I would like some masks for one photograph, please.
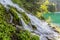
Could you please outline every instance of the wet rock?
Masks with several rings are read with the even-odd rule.
[[[19,25],[20,18],[19,18],[17,10],[13,7],[10,7],[9,11],[13,17],[13,22],[14,24],[18,24]]]
[[[33,30],[36,30],[38,28],[34,25],[32,25]]]
[[[22,17],[22,18],[26,24],[29,24],[30,20],[28,16],[23,12],[20,12],[20,13]]]

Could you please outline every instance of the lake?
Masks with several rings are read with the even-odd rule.
[[[51,19],[51,22],[56,24],[60,25],[60,12],[55,12],[53,13],[47,13],[43,14],[44,18],[47,19],[48,19],[49,15]]]

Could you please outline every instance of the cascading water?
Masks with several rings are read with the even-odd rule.
[[[60,39],[58,39],[56,38],[60,35],[58,33],[53,30],[53,29],[49,27],[48,23],[47,23],[44,21],[40,20],[36,17],[30,14],[29,14],[26,12],[16,4],[15,4],[10,0],[0,0],[1,5],[2,3],[7,9],[8,6],[6,5],[9,5],[15,7],[17,10],[18,8],[18,12],[19,11],[25,12],[28,17],[29,17],[31,21],[31,25],[35,25],[36,26],[36,30],[33,30],[32,27],[26,24],[25,23],[23,19],[21,17],[22,24],[25,29],[31,31],[35,31],[33,32],[39,35],[40,35],[40,40],[60,40]],[[18,16],[20,16],[19,13]],[[11,19],[11,21],[12,21],[12,20]]]

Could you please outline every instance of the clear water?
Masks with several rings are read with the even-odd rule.
[[[48,19],[49,15],[51,18],[51,22],[56,24],[60,24],[60,12],[56,12],[52,13],[47,13],[42,15],[46,18],[44,19]]]

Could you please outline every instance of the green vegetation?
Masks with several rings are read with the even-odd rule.
[[[35,35],[33,35],[28,31],[20,31],[19,33],[21,34],[17,34],[19,38],[19,40],[39,40],[39,37]]]
[[[39,40],[39,37],[35,35],[33,35],[31,34],[31,32],[25,30],[22,30],[20,29],[19,30],[15,27],[16,24],[14,25],[8,22],[10,21],[10,13],[12,15],[15,21],[15,22],[17,21],[18,22],[18,20],[20,20],[20,18],[18,17],[18,14],[19,12],[14,8],[11,7],[10,10],[6,11],[6,8],[2,4],[0,4],[0,40],[27,40],[28,39],[28,40]],[[23,15],[23,14],[20,14]],[[25,16],[24,16],[25,17]],[[32,35],[32,36],[31,36]]]
[[[1,20],[0,23],[0,39],[3,40],[10,40],[11,38],[10,39],[11,34],[15,32],[15,26],[14,28],[12,24],[8,24],[7,22]]]
[[[56,7],[55,9],[56,5],[54,3],[50,3],[49,0],[46,0],[43,4],[42,2],[41,8],[40,6],[41,12],[46,12],[44,13],[49,12],[55,12],[56,11]]]
[[[0,4],[0,40],[10,40],[11,38],[10,39],[11,34],[15,32],[15,27],[13,27],[13,25],[8,23],[6,19],[7,18],[9,18],[5,16],[7,15],[5,8],[4,9],[3,5]]]

